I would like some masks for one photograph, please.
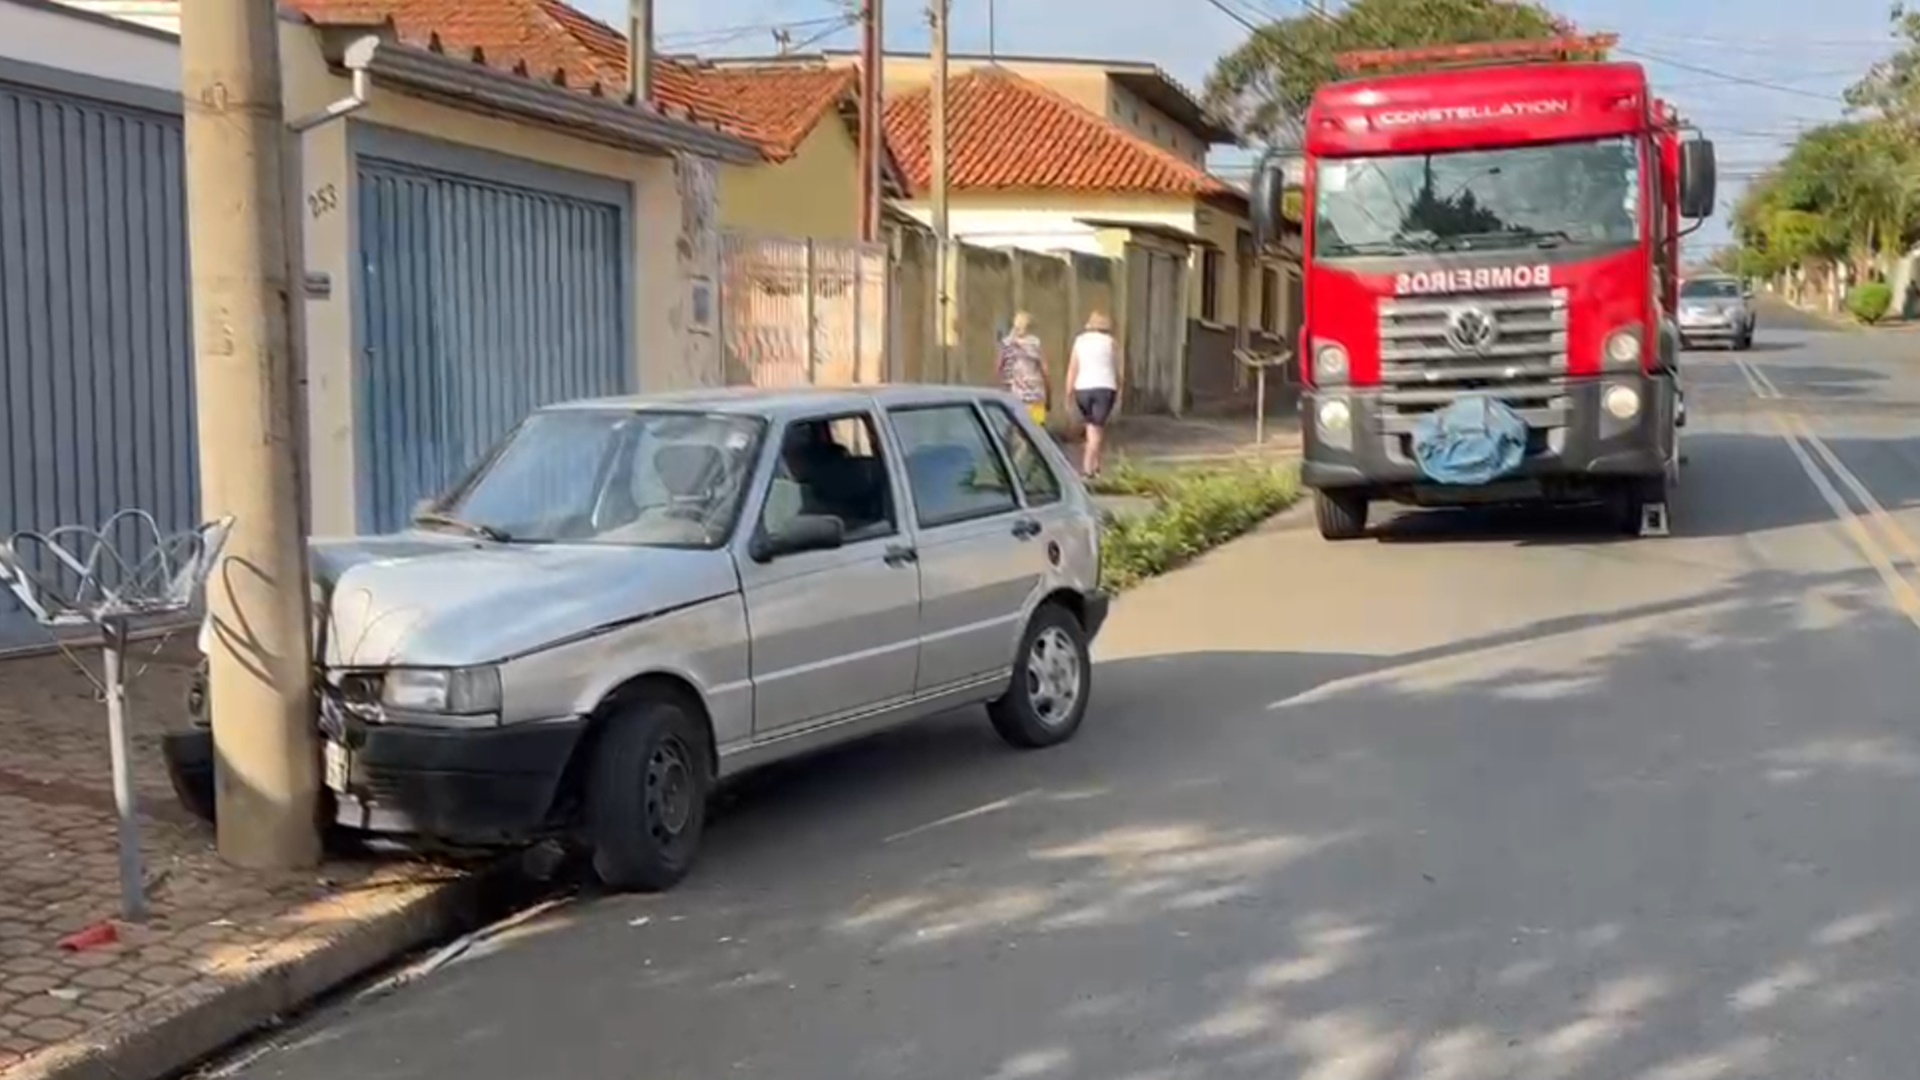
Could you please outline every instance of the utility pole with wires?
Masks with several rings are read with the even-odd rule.
[[[653,27],[653,0],[629,0],[628,37],[630,93],[635,106],[644,106],[652,100],[654,48]]]
[[[882,0],[861,0],[862,46],[861,57],[859,126],[859,190],[860,240],[871,243],[880,238],[883,200],[882,165],[885,158],[884,146],[883,103],[884,34]]]
[[[295,330],[301,283],[291,270],[285,119],[275,5],[252,0],[186,0],[180,5],[182,82],[201,479],[206,513],[233,519],[223,556],[207,580],[209,693],[216,762],[217,849],[225,860],[250,869],[296,869],[316,865],[322,857],[318,813],[322,771],[314,716],[303,476],[303,389]]]
[[[936,246],[936,336],[942,378],[947,377],[950,368],[951,316],[951,268],[948,208],[948,37],[951,0],[931,0],[929,15],[932,28],[932,80],[930,90],[930,150],[932,221]]]

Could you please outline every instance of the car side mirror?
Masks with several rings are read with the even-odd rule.
[[[1682,217],[1694,220],[1702,220],[1711,216],[1715,204],[1717,172],[1714,145],[1709,139],[1691,139],[1680,143],[1680,175],[1679,210]]]
[[[829,515],[798,515],[775,531],[762,530],[756,535],[751,547],[751,555],[757,562],[767,562],[779,557],[813,551],[838,549],[845,543],[845,525],[840,517]]]

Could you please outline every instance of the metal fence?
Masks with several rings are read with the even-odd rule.
[[[882,382],[892,377],[888,339],[889,265],[885,245],[762,236],[728,232],[721,236],[719,329],[729,383],[763,386],[844,385]]]

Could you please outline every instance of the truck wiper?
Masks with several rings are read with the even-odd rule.
[[[1530,245],[1542,248],[1556,247],[1563,243],[1574,242],[1575,238],[1565,230],[1543,230],[1521,229],[1459,234],[1442,238],[1440,245],[1443,250],[1470,250],[1477,247],[1489,249]]]
[[[416,515],[412,520],[414,524],[449,528],[496,543],[507,543],[511,541],[511,536],[503,530],[485,524],[470,522],[439,511],[426,511]]]
[[[1387,239],[1362,241],[1340,244],[1337,249],[1322,253],[1332,255],[1382,255],[1400,254],[1412,251],[1428,251],[1436,249],[1436,239],[1430,235],[1411,235],[1401,234]]]

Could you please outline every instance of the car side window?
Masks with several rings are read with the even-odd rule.
[[[989,423],[1007,454],[1015,474],[1030,506],[1050,505],[1062,499],[1062,489],[1057,475],[1041,450],[1006,406],[998,402],[991,402],[984,407]]]
[[[891,483],[872,417],[865,413],[800,420],[787,425],[762,518],[762,530],[774,532],[798,515],[824,515],[842,520],[846,542],[851,543],[894,535],[898,530]]]
[[[1009,473],[974,408],[968,404],[899,408],[889,412],[902,445],[906,474],[919,521],[925,527],[934,527],[1017,510],[1018,502]]]

